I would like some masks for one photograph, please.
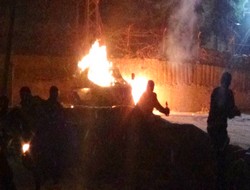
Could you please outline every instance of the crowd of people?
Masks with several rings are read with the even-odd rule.
[[[39,189],[41,168],[45,164],[52,174],[55,183],[57,183],[63,170],[63,154],[67,154],[63,146],[66,130],[64,130],[65,124],[65,118],[62,104],[58,101],[59,91],[56,86],[51,86],[49,93],[49,97],[46,101],[38,96],[33,96],[29,87],[25,86],[20,89],[20,106],[11,110],[8,109],[9,102],[8,97],[4,96],[0,97],[0,125],[1,129],[0,138],[0,181],[0,189],[6,190],[8,189],[12,190],[16,189],[13,180],[13,174],[11,168],[8,163],[7,156],[7,151],[8,141],[11,137],[10,130],[11,122],[13,122],[13,117],[19,121],[18,128],[21,132],[23,141],[27,141],[32,142],[31,152],[32,154],[32,159],[35,160],[36,166],[33,171],[37,181],[36,180],[37,189]],[[230,88],[232,77],[229,72],[224,72],[221,78],[221,85],[213,90],[211,95],[210,108],[207,121],[207,131],[211,141],[211,143],[216,153],[218,162],[218,185],[218,189],[225,189],[224,178],[223,174],[224,168],[224,151],[229,144],[229,138],[227,132],[227,120],[242,115],[235,104],[233,92]],[[153,113],[153,109],[156,109],[167,116],[171,113],[166,102],[166,107],[162,106],[157,99],[157,95],[154,91],[154,87],[155,85],[153,80],[148,80],[147,88],[136,105],[135,104],[135,109],[142,115],[146,122],[150,120],[151,117],[154,117]],[[46,161],[41,163],[41,159]]]
[[[13,174],[7,160],[7,151],[11,138],[17,137],[20,141],[20,145],[26,143],[30,143],[29,155],[24,155],[23,159],[30,159],[29,162],[24,162],[32,171],[35,178],[36,188],[40,189],[42,174],[45,173],[40,171],[45,168],[52,177],[55,184],[56,184],[62,173],[63,165],[63,159],[65,155],[65,150],[66,134],[63,107],[58,100],[59,92],[58,88],[55,86],[51,86],[48,99],[44,100],[38,96],[33,96],[30,87],[24,86],[19,90],[20,100],[20,105],[10,109],[9,111],[9,102],[8,97],[4,96],[0,97],[0,110],[1,140],[1,148],[0,150],[1,158],[0,173],[0,189],[6,190],[16,189],[13,180]]]

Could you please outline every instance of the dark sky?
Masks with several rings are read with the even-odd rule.
[[[71,54],[75,49],[77,27],[76,22],[76,6],[70,2],[65,0],[61,1],[54,1],[54,3],[46,4],[40,0],[34,1],[25,0],[17,2],[16,10],[14,28],[13,43],[13,49],[15,53],[22,53],[27,54],[31,53],[38,54],[63,54],[67,53]],[[0,32],[1,52],[5,52],[6,41],[8,33],[10,16],[9,6],[1,6],[0,22],[2,26]]]

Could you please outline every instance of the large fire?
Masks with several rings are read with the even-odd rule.
[[[92,46],[88,54],[79,61],[78,66],[82,71],[89,69],[88,72],[88,79],[100,86],[106,87],[114,84],[115,79],[112,75],[111,71],[112,63],[108,61],[107,56],[106,50],[106,46],[100,46],[98,41],[96,41]]]
[[[112,62],[110,62],[107,58],[106,46],[100,46],[98,39],[92,46],[87,55],[82,58],[83,59],[78,62],[78,67],[83,71],[87,69],[88,69],[88,79],[95,83],[96,84],[103,87],[106,87],[114,85],[116,81],[112,74]],[[135,103],[137,103],[141,95],[145,90],[147,81],[146,77],[140,76],[133,79],[129,78],[128,76],[125,76],[125,78],[130,84],[132,88],[132,95]]]

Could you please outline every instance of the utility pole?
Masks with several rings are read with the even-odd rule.
[[[2,94],[8,96],[11,101],[12,98],[12,87],[11,83],[12,79],[12,69],[11,60],[12,42],[14,27],[15,17],[16,1],[17,0],[12,0],[10,4],[10,17],[8,33],[7,39],[6,52],[4,63],[3,79],[2,88]]]
[[[102,37],[102,23],[99,8],[99,4],[100,0],[85,0],[86,2],[86,10],[85,29],[85,46],[88,50],[93,43],[96,39],[101,39]]]

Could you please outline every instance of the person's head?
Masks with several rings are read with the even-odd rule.
[[[228,88],[230,86],[232,78],[232,76],[229,72],[225,72],[222,74],[221,81],[221,86],[226,87],[224,88]]]
[[[153,80],[148,80],[147,87],[147,91],[152,91],[153,93],[154,89],[154,85],[155,85]]]
[[[26,86],[25,86],[21,87],[21,88],[19,92],[20,97],[22,101],[24,101],[28,99],[32,96],[30,88]]]
[[[58,88],[55,86],[51,86],[49,92],[50,93],[49,98],[52,99],[56,100],[58,98],[59,92]]]

